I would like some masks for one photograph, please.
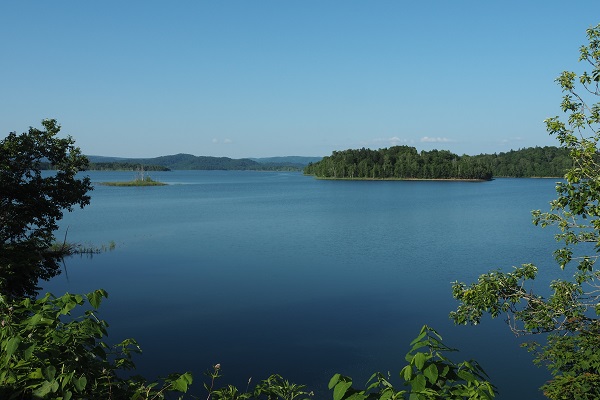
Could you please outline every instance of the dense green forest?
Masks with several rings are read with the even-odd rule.
[[[491,167],[492,171],[494,177],[563,177],[566,170],[572,167],[572,160],[567,149],[563,147],[547,146],[545,147],[536,147],[510,151],[505,153],[493,154],[492,155],[482,154],[475,157]]]
[[[488,180],[494,177],[562,177],[572,162],[566,149],[554,147],[539,147],[514,150],[505,153],[471,156],[465,155],[459,156],[446,150],[418,151],[412,146],[394,146],[393,147],[374,150],[364,148],[356,150],[334,151],[331,156],[325,157],[319,162],[309,164],[304,170],[304,174],[313,175],[320,178],[345,179],[447,179]]]
[[[310,164],[304,169],[305,174],[314,175],[320,178],[349,179],[463,179],[488,180],[492,178],[492,172],[490,167],[474,157],[457,155],[445,150],[418,151],[414,147],[404,146],[393,146],[393,147],[374,150],[364,148],[357,150],[334,151],[331,156],[325,157],[319,162]]]

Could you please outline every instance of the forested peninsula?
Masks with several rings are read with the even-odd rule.
[[[416,148],[408,146],[395,146],[374,150],[364,148],[337,151],[315,163],[311,163],[303,169],[305,174],[325,179],[432,179],[455,180],[489,180],[495,177],[562,177],[567,169],[573,165],[567,149],[550,146],[530,148],[495,154],[483,154],[475,156],[464,155],[460,156],[446,150],[435,150],[418,152]]]

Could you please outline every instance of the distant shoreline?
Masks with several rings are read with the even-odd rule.
[[[305,176],[311,176],[316,179],[320,180],[361,181],[438,181],[461,182],[485,182],[493,180],[495,178],[489,179],[470,179],[448,178],[345,178],[323,177],[319,177],[312,175],[305,174]]]

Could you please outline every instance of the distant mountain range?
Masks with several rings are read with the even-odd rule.
[[[195,156],[190,154],[178,154],[149,158],[130,158],[112,157],[88,155],[91,164],[89,169],[130,169],[131,165],[156,166],[161,166],[173,170],[296,170],[300,171],[311,162],[318,162],[323,157],[311,157],[295,156],[260,158],[252,158],[234,159],[223,157]]]

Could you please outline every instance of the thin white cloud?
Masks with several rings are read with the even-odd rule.
[[[396,136],[388,138],[377,138],[373,140],[374,143],[379,144],[383,143],[386,144],[393,146],[401,144],[413,143],[413,141],[411,140],[400,138]]]
[[[222,139],[222,140],[217,138],[213,138],[211,142],[214,144],[222,143],[225,144],[230,144],[234,141],[228,138]]]
[[[425,136],[420,139],[420,142],[433,143],[444,143],[451,142],[453,141],[449,139],[444,137],[429,137]]]

